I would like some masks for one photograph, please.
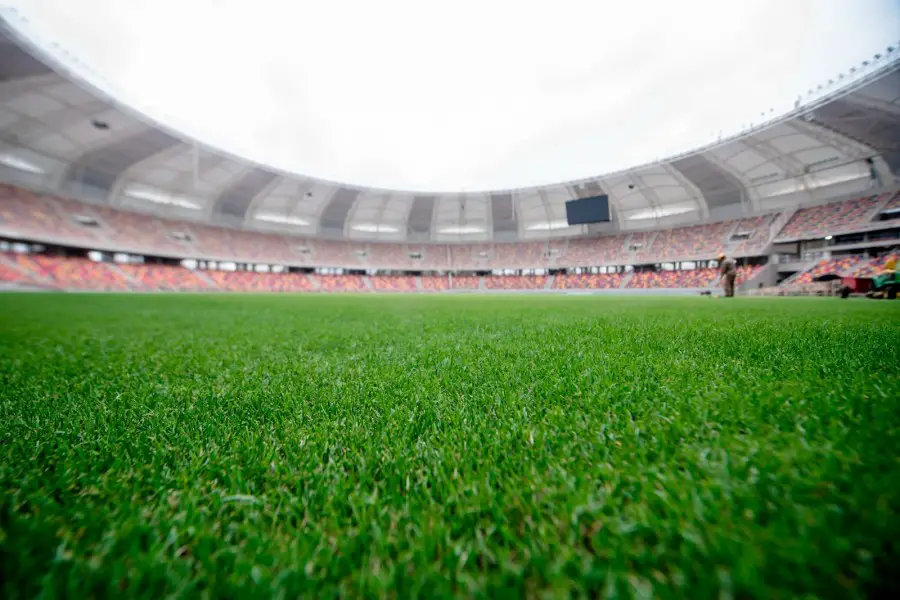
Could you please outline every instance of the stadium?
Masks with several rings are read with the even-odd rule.
[[[888,566],[900,559],[900,382],[900,311],[897,302],[869,300],[900,248],[900,52],[896,44],[796,99],[794,107],[684,153],[583,179],[520,188],[440,192],[367,187],[290,172],[216,148],[113,97],[62,46],[44,43],[23,13],[2,8],[0,26],[0,383],[2,391],[0,533],[2,596],[463,596],[871,597],[892,590]],[[566,203],[603,198],[609,218],[571,225]],[[720,298],[721,255],[737,261],[737,299]]]

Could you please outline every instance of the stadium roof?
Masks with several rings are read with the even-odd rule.
[[[834,87],[792,112],[711,146],[662,161],[584,180],[530,188],[474,193],[431,193],[363,188],[278,171],[201,145],[103,94],[68,66],[77,59],[61,60],[64,51],[37,47],[6,22],[0,29],[0,178],[132,210],[235,227],[285,231],[307,236],[394,241],[513,241],[730,218],[862,191],[868,187],[873,166],[883,184],[893,183],[900,168],[900,62],[896,51],[860,69],[849,85]],[[614,215],[613,224],[567,227],[565,219],[566,200],[608,193]]]

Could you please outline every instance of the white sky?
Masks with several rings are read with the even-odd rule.
[[[108,83],[113,94],[140,107],[145,112],[204,141],[243,156],[301,174],[360,185],[398,189],[450,191],[521,187],[593,176],[674,154],[710,141],[718,131],[734,132],[772,108],[783,113],[799,95],[900,40],[900,2],[893,0],[457,0],[446,2],[411,0],[3,0],[18,7],[47,36],[78,56]]]

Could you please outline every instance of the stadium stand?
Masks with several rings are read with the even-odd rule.
[[[356,275],[317,275],[316,278],[322,291],[331,292],[362,292],[369,291],[363,280],[362,276]]]
[[[856,266],[848,270],[847,274],[856,277],[870,277],[884,271],[885,265],[892,253],[886,253],[878,257],[862,262]]]
[[[449,268],[449,251],[447,246],[439,245],[417,244],[410,244],[406,246],[409,267],[413,269],[446,270]],[[392,247],[395,245],[387,244],[378,244],[379,247]]]
[[[719,273],[717,269],[711,268],[674,271],[646,271],[635,273],[626,287],[634,289],[674,288],[707,288],[716,284]],[[737,279],[738,284],[748,281],[757,275],[760,267],[751,267],[743,266],[738,268]]]
[[[741,235],[747,238],[736,242],[729,240],[728,253],[733,256],[751,256],[763,252],[768,244],[770,237],[770,230],[774,221],[779,217],[780,213],[773,213],[740,219],[735,225],[731,232],[731,236]]]
[[[446,276],[424,276],[420,278],[423,291],[430,292],[437,292],[449,290],[449,278]]]
[[[522,243],[520,244],[498,244],[494,246],[493,263],[509,268],[533,268],[545,265],[547,261],[546,243]]]
[[[45,281],[58,288],[88,290],[287,292],[323,291],[328,292],[434,292],[456,290],[566,290],[617,289],[627,282],[627,287],[634,289],[707,287],[716,280],[716,269],[702,269],[683,271],[646,271],[633,274],[561,274],[553,276],[535,275],[452,276],[350,275],[310,275],[299,273],[268,273],[249,271],[194,270],[176,265],[152,264],[117,264],[93,261],[83,258],[20,254],[0,255],[0,281],[8,282]],[[738,277],[740,283],[754,276],[759,267],[740,267]],[[844,260],[839,266],[849,269],[854,265]]]
[[[0,183],[0,231],[11,238],[84,248],[214,261],[370,270],[379,269],[430,271],[567,268],[610,265],[646,264],[710,258],[722,250],[733,256],[755,256],[766,251],[775,227],[788,220],[775,239],[802,239],[872,229],[877,211],[900,208],[900,190],[800,209],[791,215],[775,213],[713,223],[666,229],[615,234],[589,238],[520,243],[446,244],[367,243],[319,240],[176,221],[50,196]],[[582,274],[485,276],[343,275],[315,275],[205,270],[193,272],[179,266],[96,263],[86,259],[12,253],[5,256],[0,275],[5,282],[34,282],[68,289],[139,290],[312,291],[401,292],[467,290],[614,289],[688,288],[707,287],[717,279],[714,270],[644,271],[628,274]],[[807,286],[815,276],[829,271],[866,276],[877,271],[884,261],[845,257],[821,262],[782,283],[787,286]],[[739,281],[748,274],[740,270]]]
[[[73,289],[113,291],[130,291],[132,287],[122,273],[103,263],[96,262],[83,258],[72,258],[39,255],[34,257],[34,262],[42,275],[52,280],[58,288]]]
[[[561,250],[561,254],[556,261],[557,266],[575,267],[580,266],[598,266],[629,263],[631,259],[630,255],[625,246],[630,234],[618,234],[599,238],[570,240]],[[634,235],[644,236],[646,234],[642,232]]]
[[[484,285],[485,289],[496,290],[536,290],[545,289],[547,284],[548,278],[545,276],[492,276],[484,278]]]
[[[481,278],[476,276],[452,276],[450,279],[450,289],[475,290],[480,289]]]
[[[675,228],[659,231],[652,237],[652,241],[636,253],[636,263],[681,259],[700,258],[708,258],[714,256],[725,247],[727,233],[735,226],[736,222],[732,221],[725,221],[711,224]]]
[[[716,280],[718,275],[716,269],[699,269],[688,271],[646,271],[635,273],[627,285],[628,288],[639,289],[666,288],[683,288],[690,287],[703,288],[711,286]]]
[[[420,278],[423,290],[430,292],[456,290],[476,290],[480,288],[482,278],[477,276],[462,276],[454,275],[452,276],[424,276]]]
[[[837,202],[799,209],[791,218],[776,238],[781,239],[805,239],[820,238],[826,235],[859,230],[864,229],[867,224],[871,222],[877,207],[886,200],[886,194],[861,197],[841,202]]]
[[[714,223],[660,230],[613,234],[594,238],[508,244],[435,244],[359,243],[318,240],[175,221],[35,193],[8,185],[0,185],[0,230],[19,238],[75,245],[81,247],[186,258],[365,269],[382,268],[417,270],[490,270],[498,268],[541,268],[636,264],[710,258],[723,249],[736,256],[748,256],[765,251],[777,213]],[[860,198],[801,209],[794,214],[776,238],[783,239],[812,238],[867,227],[879,206],[888,209],[900,207],[900,191]]]
[[[289,244],[282,236],[255,232],[233,230],[193,224],[183,230],[189,233],[193,240],[193,245],[199,256],[229,260],[238,260],[252,262],[296,262],[297,255],[291,252]]]
[[[189,243],[184,243],[172,237],[172,232],[183,228],[184,226],[175,222],[165,221],[148,216],[111,209],[107,207],[81,204],[66,200],[61,208],[69,218],[84,216],[95,219],[98,224],[96,235],[110,245],[121,249],[134,251],[149,250],[161,254],[179,254],[190,253],[192,249]]]
[[[223,291],[254,292],[295,292],[312,291],[314,288],[307,276],[299,273],[262,273],[246,271],[211,271],[206,273],[207,277],[214,283],[216,288]]]
[[[475,276],[469,276],[454,275],[450,276],[424,276],[420,278],[422,285],[422,289],[426,291],[468,290],[475,290],[480,288],[481,277]]]
[[[168,265],[118,265],[119,269],[132,280],[136,282],[139,289],[155,291],[207,291],[215,289],[214,284],[204,275],[180,266]]]
[[[69,218],[64,217],[60,208],[52,198],[34,193],[4,184],[0,184],[0,222],[4,229],[21,236],[50,238],[62,242],[85,244],[98,242],[98,236],[87,228],[78,225]]]
[[[821,260],[809,269],[794,276],[784,283],[784,285],[807,285],[813,283],[813,279],[818,276],[826,274],[833,273],[840,275],[848,274],[861,265],[868,262],[866,258],[861,256],[845,256]]]
[[[556,275],[553,286],[556,289],[615,289],[620,287],[623,281],[624,275],[620,273],[610,274],[569,274]]]
[[[16,265],[16,261],[14,256],[5,253],[0,256],[0,282],[23,284],[25,283],[32,284],[36,282],[35,278],[28,272],[23,270]]]
[[[416,284],[415,277],[407,276],[373,276],[369,278],[374,291],[391,292],[415,292],[419,289]]]
[[[37,276],[43,278],[47,277],[42,266],[38,263],[32,255],[24,254],[12,254],[12,259],[18,267],[20,269],[32,273]]]
[[[491,244],[473,244],[469,245],[454,245],[449,247],[450,263],[450,267],[455,270],[486,270],[492,268],[496,264],[493,259],[493,248]]]
[[[422,268],[424,253],[420,251],[419,254],[423,256],[423,259],[412,260],[410,254],[415,252],[408,249],[405,245],[399,244],[370,244],[368,251],[368,258],[370,263],[386,269],[413,270]]]

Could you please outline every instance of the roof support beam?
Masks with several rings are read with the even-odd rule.
[[[758,195],[753,193],[749,184],[743,175],[732,168],[712,152],[702,153],[702,157],[735,179],[740,184],[742,205],[746,203],[750,205],[752,211],[760,211],[760,206]]]
[[[854,159],[864,159],[876,155],[877,151],[858,142],[852,140],[834,131],[822,127],[814,123],[806,121],[802,119],[798,119],[790,124],[791,127],[812,138],[822,144],[836,150],[846,157]]]
[[[180,154],[184,151],[183,145],[177,145],[165,149],[142,160],[132,165],[121,173],[112,187],[109,200],[109,205],[116,206],[121,204],[121,197],[126,186],[129,181],[132,174],[138,171],[147,169],[151,169]]]
[[[847,102],[860,107],[874,109],[894,116],[900,118],[900,106],[886,102],[880,99],[870,97],[860,93],[849,95],[841,99]]]
[[[787,155],[782,154],[765,142],[758,140],[750,135],[739,140],[739,143],[757,152],[769,161],[782,169],[787,177],[801,177],[804,173],[804,165]]]
[[[205,204],[202,210],[204,221],[208,223],[212,222],[217,203],[219,199],[228,189],[235,185],[253,169],[252,165],[246,164],[243,168],[227,180],[221,185],[217,187],[215,193],[211,195],[211,200]],[[190,178],[190,173],[185,175]]]
[[[710,216],[710,211],[708,203],[704,195],[699,188],[685,177],[679,170],[674,168],[670,163],[662,163],[661,166],[667,173],[678,181],[683,187],[691,192],[691,196],[697,203],[701,210],[702,219],[708,219]]]
[[[244,224],[248,225],[252,224],[257,205],[261,203],[268,195],[276,189],[284,182],[285,178],[281,176],[277,176],[265,186],[253,197],[248,206],[244,216]]]

